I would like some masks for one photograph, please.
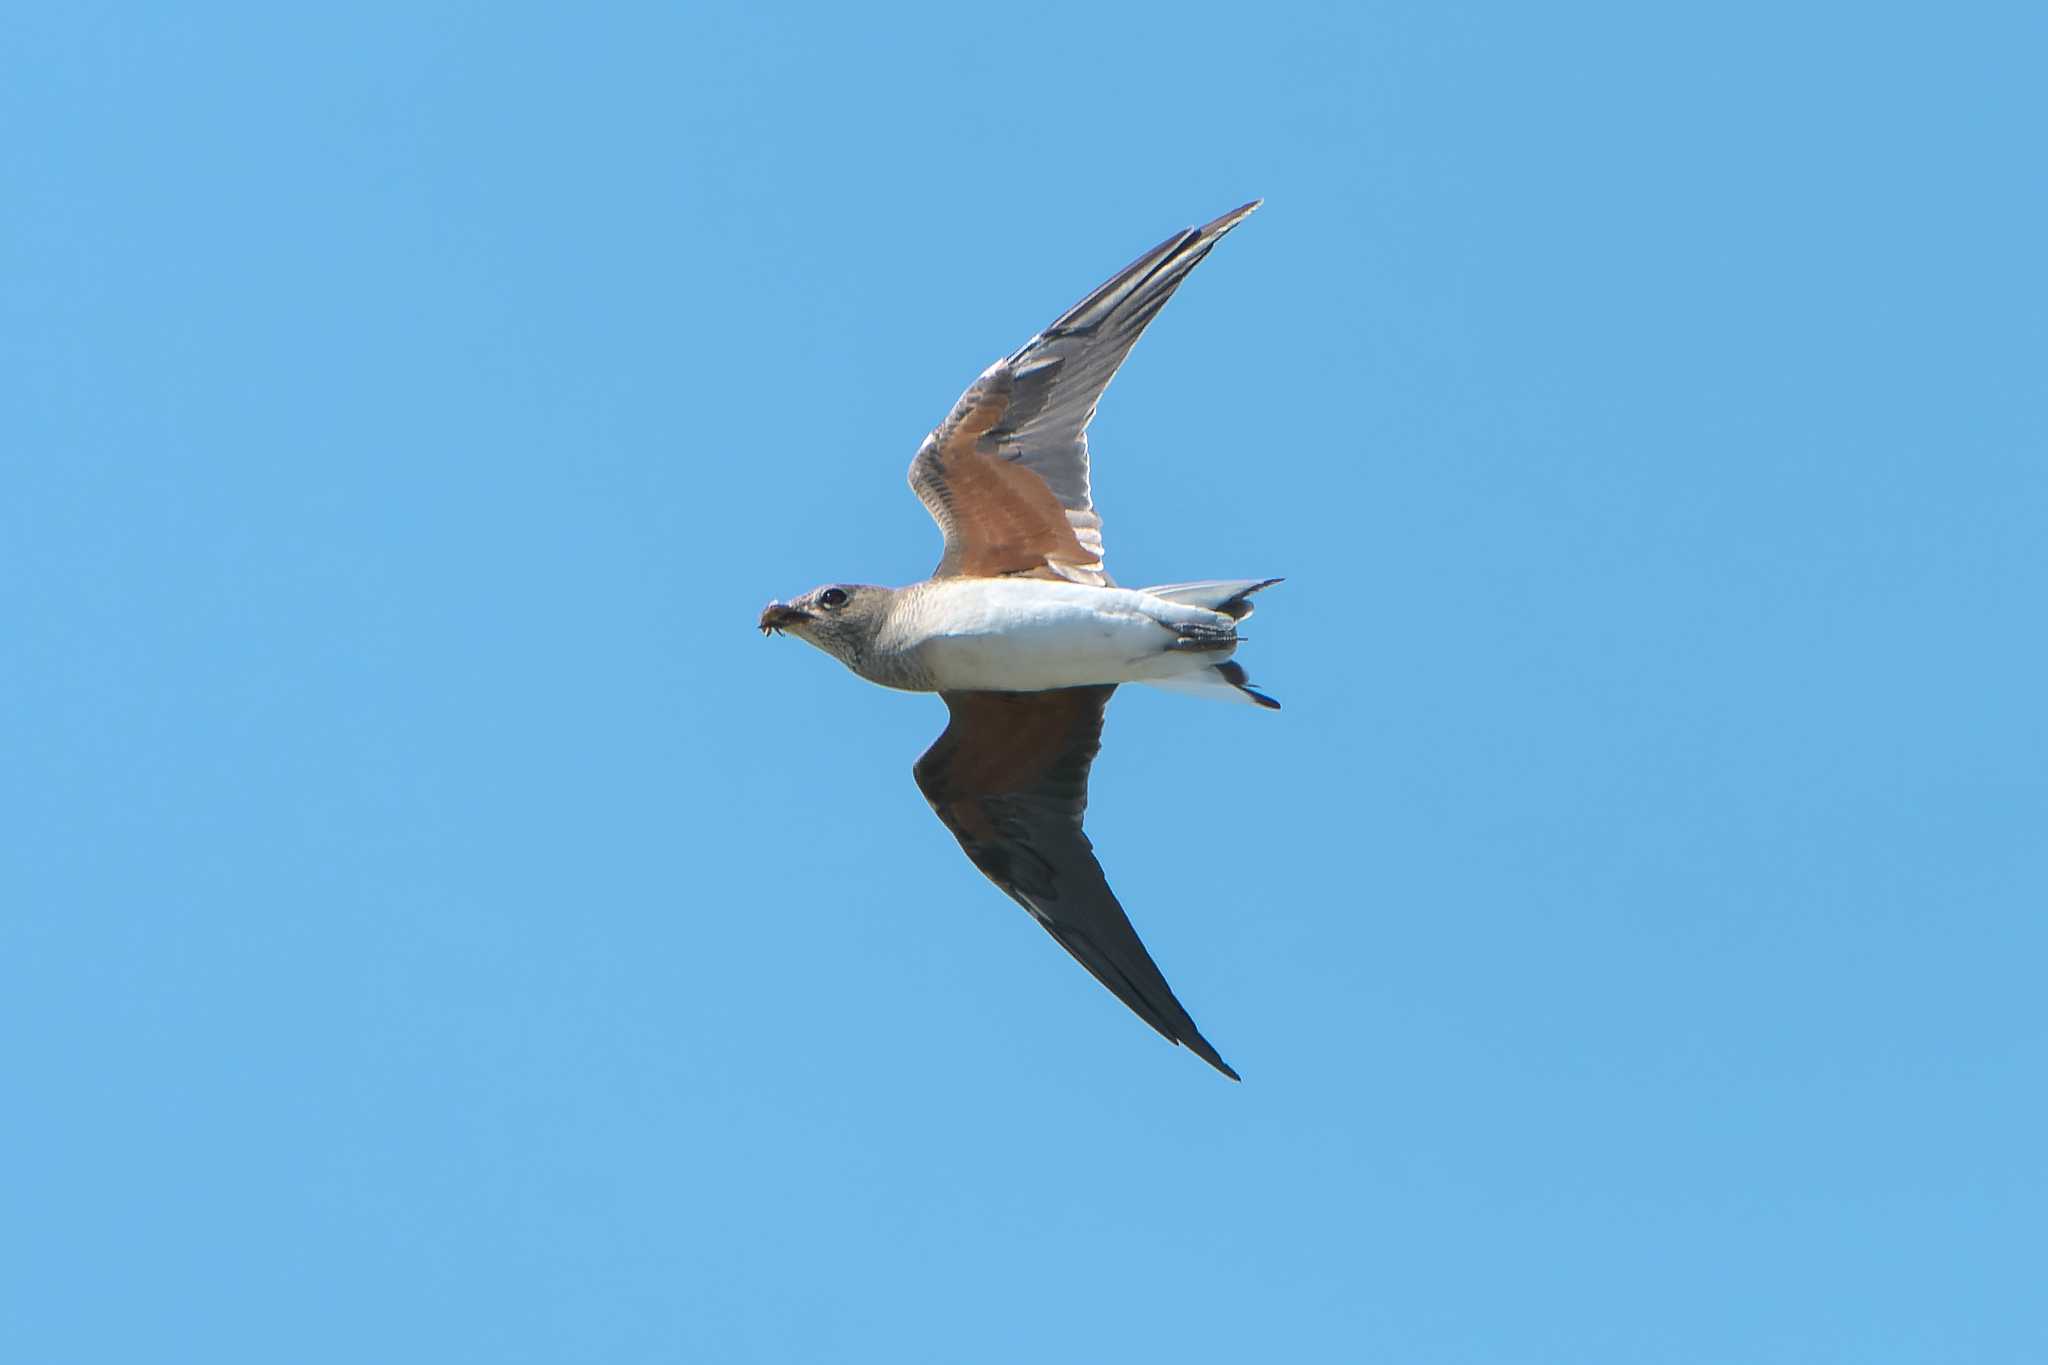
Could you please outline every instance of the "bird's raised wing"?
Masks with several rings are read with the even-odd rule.
[[[913,772],[920,789],[978,869],[1023,907],[1076,959],[1156,1031],[1191,1050],[1235,1081],[1238,1077],[1201,1034],[1170,988],[1111,891],[1082,826],[1089,770],[1099,749],[1104,710],[1115,687],[1097,686],[1031,693],[943,692],[952,717],[945,732],[917,763]]]
[[[925,439],[910,467],[909,482],[945,535],[945,552],[934,577],[1028,575],[1105,586],[1101,522],[1092,503],[1086,430],[1102,394],[1142,331],[1219,238],[1259,206],[1255,200],[1199,228],[1187,229],[1145,254],[1081,301],[1013,355],[989,367],[962,395],[947,418]]]

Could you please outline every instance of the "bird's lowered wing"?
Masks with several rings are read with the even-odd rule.
[[[918,786],[976,867],[1022,906],[1091,973],[1160,1034],[1187,1047],[1233,1080],[1239,1078],[1202,1035],[1169,987],[1108,885],[1083,828],[1088,775],[1099,748],[1104,713],[1113,685],[1029,693],[943,692],[952,717],[946,730],[913,768]]]
[[[947,418],[925,439],[910,467],[909,482],[944,534],[946,549],[934,577],[1028,575],[1105,586],[1101,524],[1092,502],[1086,429],[1106,387],[1143,330],[1217,240],[1258,206],[1255,200],[1199,228],[1187,229],[1145,254],[1077,304],[1013,355],[989,367],[960,398]]]

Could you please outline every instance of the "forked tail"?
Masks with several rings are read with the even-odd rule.
[[[1209,580],[1144,588],[1145,593],[1174,602],[1220,612],[1238,623],[1252,615],[1251,595],[1282,580],[1275,578],[1263,580]],[[1281,704],[1252,685],[1242,665],[1232,660],[1169,678],[1146,680],[1147,685],[1222,700],[1245,702],[1277,710]]]
[[[1263,580],[1207,580],[1145,588],[1144,592],[1170,601],[1220,612],[1240,621],[1248,618],[1254,611],[1249,599],[1254,593],[1285,580],[1278,578]]]

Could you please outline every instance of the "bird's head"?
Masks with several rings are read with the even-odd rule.
[[[830,584],[815,589],[787,603],[773,601],[762,610],[758,625],[763,634],[786,633],[794,635],[857,669],[860,659],[869,651],[895,593],[889,588],[858,584]]]

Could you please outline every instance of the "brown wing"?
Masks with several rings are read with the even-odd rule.
[[[952,712],[949,727],[913,768],[917,784],[977,868],[1022,906],[1076,959],[1156,1031],[1191,1050],[1232,1079],[1239,1079],[1199,1031],[1170,988],[1111,891],[1082,826],[1089,770],[1099,749],[1104,710],[1115,687],[1101,686],[1032,693],[954,692],[941,694]]]
[[[910,483],[944,533],[946,550],[934,577],[1026,575],[1106,585],[1100,520],[1092,504],[1086,431],[1101,395],[1143,330],[1217,240],[1258,206],[1256,200],[1199,228],[1185,230],[1147,253],[1090,294],[1013,355],[984,371],[920,448],[909,470]]]

